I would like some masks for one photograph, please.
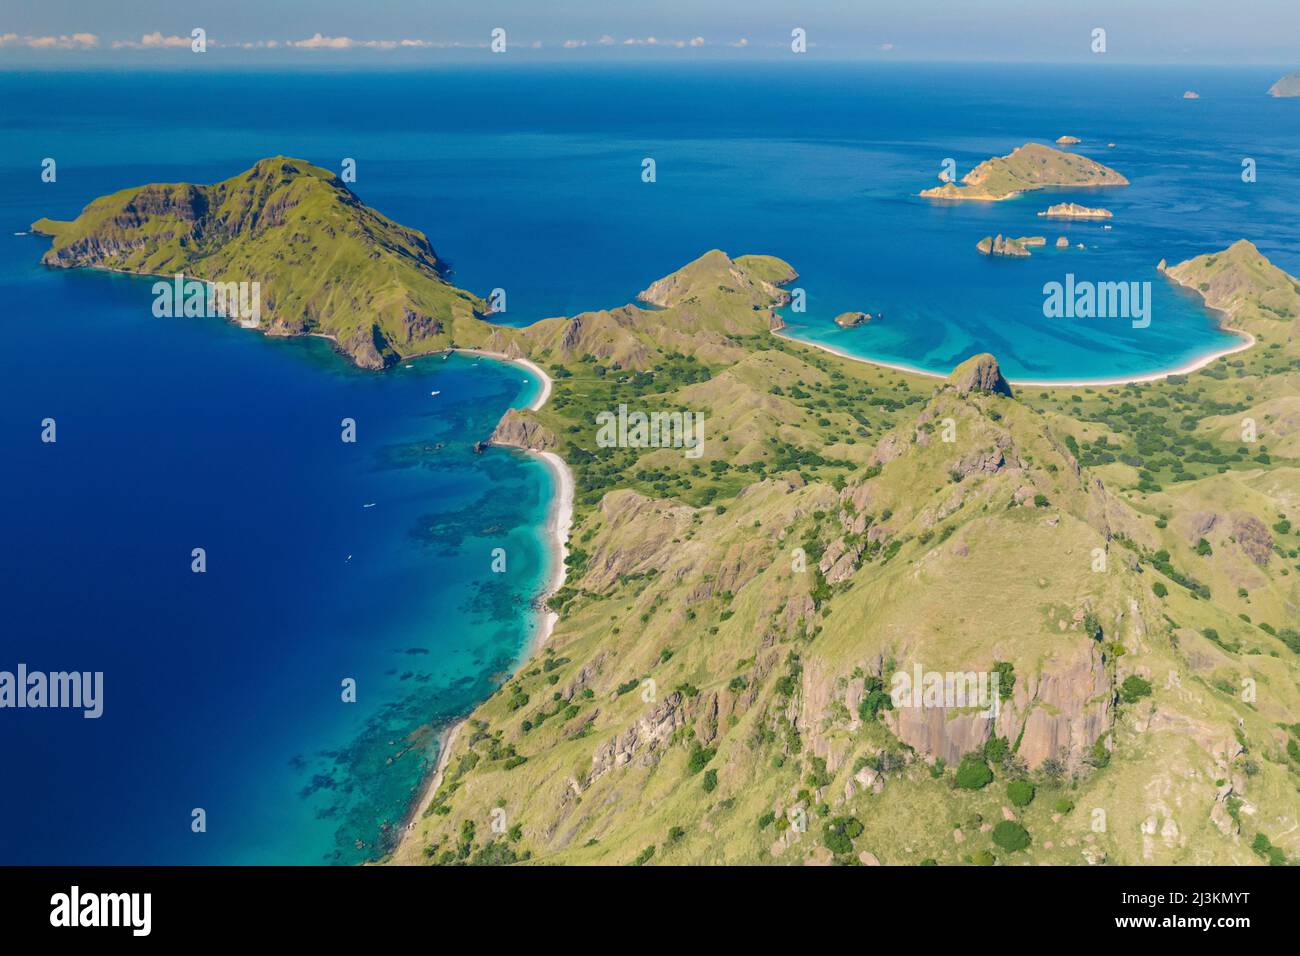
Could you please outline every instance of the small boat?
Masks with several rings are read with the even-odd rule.
[[[19,231],[21,232],[14,232],[13,235],[18,236],[24,236],[28,234],[28,233],[24,231]]]
[[[346,559],[345,563],[349,563],[352,559],[353,555],[349,554]]]
[[[374,502],[363,504],[363,508],[366,509],[372,508],[377,504]]]
[[[430,392],[430,395],[435,397],[441,394],[440,390],[435,390]]]
[[[405,366],[404,367],[408,369],[413,368],[413,365],[411,364],[405,364]]]

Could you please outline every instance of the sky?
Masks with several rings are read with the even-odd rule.
[[[164,65],[191,55],[192,30],[204,29],[210,66],[329,62],[416,63],[488,55],[494,28],[505,30],[506,53],[527,59],[770,57],[790,54],[793,29],[805,30],[808,54],[833,59],[1071,62],[1104,57],[1124,63],[1205,63],[1300,66],[1300,0],[5,0],[0,7],[0,68],[41,66]],[[1097,29],[1105,31],[1105,53],[1095,51]]]

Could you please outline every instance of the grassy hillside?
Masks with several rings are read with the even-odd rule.
[[[923,197],[956,200],[995,201],[1007,199],[1024,192],[1046,187],[1118,186],[1128,185],[1128,180],[1116,171],[1081,155],[1065,152],[1037,143],[1029,143],[1002,157],[994,157],[979,164],[961,180],[962,186],[952,182],[920,192]]]
[[[482,300],[447,283],[442,265],[424,234],[398,224],[361,203],[334,174],[297,159],[276,157],[262,160],[248,171],[214,185],[154,184],[125,190],[94,200],[71,223],[40,219],[31,228],[54,239],[42,262],[55,267],[91,267],[162,276],[178,273],[214,282],[260,282],[264,331],[273,334],[325,334],[359,366],[374,368],[451,345],[479,345],[490,331],[476,316],[486,310]]]
[[[551,602],[562,616],[549,645],[472,714],[452,748],[441,788],[391,860],[400,863],[1262,863],[1300,855],[1300,635],[1300,471],[1290,399],[1298,393],[1296,281],[1244,244],[1167,269],[1258,343],[1197,373],[1139,385],[1010,392],[990,355],[967,361],[946,382],[858,363],[768,334],[788,265],[713,252],[646,290],[658,307],[542,322],[519,340],[555,377],[554,397],[540,412],[512,415],[514,425],[568,459],[579,486],[567,585]],[[706,413],[704,455],[690,460],[678,449],[600,448],[594,415],[619,404]],[[999,673],[997,716],[970,706],[893,707],[891,677],[918,664],[927,671]],[[1256,415],[1257,440],[1242,443],[1240,416]]]

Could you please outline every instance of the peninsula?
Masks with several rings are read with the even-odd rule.
[[[999,201],[1008,199],[1026,192],[1047,187],[1092,187],[1128,185],[1128,180],[1118,172],[1079,154],[1065,152],[1037,143],[1029,143],[1002,157],[996,157],[982,162],[961,179],[962,186],[951,182],[921,192],[919,196],[936,199],[974,201]]]

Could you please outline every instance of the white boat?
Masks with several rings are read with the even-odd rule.
[[[431,396],[435,396],[435,397],[441,394],[441,392],[437,390],[430,392]]]
[[[374,502],[363,504],[363,508],[366,509],[372,508],[377,504]]]

